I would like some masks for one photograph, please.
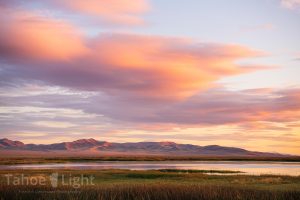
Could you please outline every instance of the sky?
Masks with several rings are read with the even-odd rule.
[[[200,145],[218,145],[244,148],[249,150],[286,153],[300,155],[300,0],[254,0],[248,1],[232,0],[228,1],[216,0],[187,1],[170,0],[19,0],[0,0],[0,137],[26,142],[44,144],[88,138],[112,142],[168,141]]]

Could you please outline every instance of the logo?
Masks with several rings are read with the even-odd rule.
[[[56,188],[58,184],[58,173],[52,173],[50,176],[50,182],[52,187]]]
[[[70,174],[66,175],[64,174],[60,174],[56,172],[53,173],[49,175],[45,175],[41,176],[41,175],[36,176],[31,174],[30,175],[22,174],[5,174],[6,180],[7,185],[49,185],[53,187],[53,188],[57,188],[59,186],[57,185],[68,186],[75,188],[79,188],[82,186],[90,185],[94,185],[93,180],[96,178],[92,175],[88,176],[86,174],[76,175],[77,176]]]

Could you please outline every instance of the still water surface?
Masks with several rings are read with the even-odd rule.
[[[100,161],[98,162],[63,163],[43,164],[28,164],[12,165],[0,166],[0,170],[11,169],[80,169],[84,170],[117,169],[144,170],[167,169],[186,169],[209,170],[226,170],[241,171],[247,174],[255,175],[264,174],[276,174],[285,175],[300,176],[300,162],[288,162],[244,161],[151,161],[147,162],[141,161]]]

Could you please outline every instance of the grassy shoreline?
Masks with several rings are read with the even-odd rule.
[[[11,169],[11,170],[0,170],[0,200],[12,199],[37,199],[50,200],[55,199],[60,200],[85,200],[90,199],[105,200],[109,199],[118,200],[166,200],[170,199],[181,200],[189,199],[198,200],[269,200],[273,199],[282,200],[294,200],[299,199],[300,193],[300,176],[262,175],[248,175],[239,171],[221,170],[186,170],[176,169],[142,170],[108,169],[95,170],[91,169],[87,170],[83,169]],[[0,165],[63,163],[107,161],[151,161],[155,162],[162,161],[247,161],[262,162],[266,161],[285,162],[299,162],[298,157],[280,158],[255,158],[233,157],[197,157],[143,156],[113,157],[104,156],[102,157],[63,157],[43,158],[39,157],[17,158],[0,158]],[[7,185],[7,173],[13,177],[20,177],[23,175],[30,178],[43,177],[47,180],[47,185]],[[62,180],[72,180],[72,177],[94,177],[94,185],[83,185],[78,188],[72,186],[62,184]],[[50,178],[53,173],[58,173],[58,187],[52,187]]]
[[[114,169],[100,170],[74,170],[66,169],[52,170],[48,169],[38,170],[10,170],[0,171],[0,199],[62,199],[66,200],[73,199],[125,199],[147,199],[151,200],[162,199],[196,199],[218,199],[222,200],[227,199],[247,199],[252,200],[266,199],[293,200],[299,199],[300,193],[300,176],[290,176],[268,175],[253,176],[241,174],[226,175],[227,171],[223,171],[224,175],[205,174],[209,171],[197,170],[177,170],[171,169],[142,171]],[[4,175],[9,174],[16,176],[24,175],[30,177],[44,177],[48,178],[53,172],[58,173],[58,179],[61,180],[63,175],[67,177],[82,176],[86,177],[91,176],[95,177],[93,185],[84,185],[79,188],[74,188],[70,186],[64,186],[60,184],[54,189],[47,181],[47,185],[8,185]]]
[[[26,164],[31,164],[52,163],[58,163],[79,162],[83,162],[106,161],[266,161],[289,162],[300,162],[300,157],[296,156],[297,157],[211,157],[189,156],[99,156],[95,157],[51,157],[47,158],[39,157],[12,157],[8,158],[4,157],[0,158],[0,165]]]

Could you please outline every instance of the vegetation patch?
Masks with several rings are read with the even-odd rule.
[[[244,172],[239,171],[223,170],[191,170],[175,169],[162,169],[157,171],[163,172],[167,172],[182,173],[212,173],[229,174],[242,173]]]

